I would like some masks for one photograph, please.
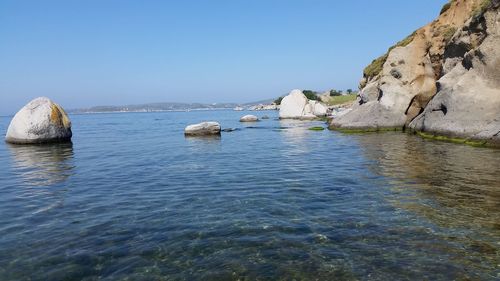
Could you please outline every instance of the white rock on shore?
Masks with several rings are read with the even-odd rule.
[[[307,97],[303,94],[301,90],[292,90],[289,94],[282,99],[280,107],[279,116],[281,119],[292,118],[298,118],[302,116],[306,105],[308,101]]]
[[[280,119],[313,119],[318,117],[322,117],[327,115],[327,107],[322,103],[318,101],[308,100],[301,90],[292,90],[290,94],[284,97],[281,102],[279,114]]]
[[[40,97],[33,100],[23,107],[12,119],[7,131],[6,138],[6,142],[17,144],[30,144],[39,143],[62,142],[70,141],[72,136],[71,126],[71,122],[63,108],[46,97]]]
[[[185,128],[184,133],[187,136],[203,136],[216,135],[220,135],[221,129],[221,127],[219,123],[215,122],[201,122],[203,123],[189,125]]]

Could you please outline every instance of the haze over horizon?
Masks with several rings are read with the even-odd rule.
[[[446,0],[429,0],[408,2],[391,0],[382,2],[368,1],[349,2],[331,1],[186,1],[181,3],[168,1],[96,1],[65,1],[61,0],[35,1],[4,0],[0,4],[0,62],[0,115],[13,114],[29,101],[37,96],[47,96],[67,108],[78,108],[99,105],[121,105],[160,102],[242,103],[274,98],[295,88],[319,90],[356,88],[364,67],[394,44],[418,28],[432,21]]]

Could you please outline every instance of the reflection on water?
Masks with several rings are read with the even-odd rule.
[[[219,135],[211,135],[207,136],[185,136],[185,139],[187,142],[191,152],[194,153],[203,152],[216,151],[221,148],[220,147],[221,141],[221,136]]]
[[[492,227],[498,227],[500,219],[500,151],[495,149],[487,149],[422,140],[409,135],[399,134],[380,134],[367,137],[359,137],[358,139],[367,157],[376,161],[378,165],[371,166],[377,172],[393,179],[395,188],[410,188],[416,192],[415,196],[432,200],[441,207],[448,210],[444,216],[436,215],[437,222],[447,224],[458,224],[462,222],[449,215],[458,215],[464,218],[475,218],[470,223],[483,223]],[[402,194],[405,190],[399,190]]]
[[[452,229],[461,234],[444,238],[454,242],[460,241],[466,248],[453,250],[463,254],[465,258],[471,258],[480,259],[492,266],[499,266],[500,256],[500,150],[474,147],[424,140],[408,134],[383,134],[361,135],[356,138],[368,158],[373,160],[377,164],[369,166],[373,171],[391,179],[392,197],[388,198],[396,206],[411,211],[445,229]]]
[[[308,142],[308,134],[313,133],[307,129],[312,126],[315,126],[310,122],[306,122],[301,120],[289,119],[278,120],[282,129],[280,131],[282,136],[285,142],[295,149],[285,151],[286,153],[299,154],[304,154],[310,152],[310,147],[307,142]]]
[[[71,174],[74,167],[72,162],[73,152],[73,147],[72,143],[61,143],[59,144],[31,145],[8,145],[16,171],[22,178],[27,185],[38,186],[48,186],[66,181]]]

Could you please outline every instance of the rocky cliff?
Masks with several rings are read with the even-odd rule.
[[[442,136],[496,145],[500,144],[500,0],[453,0],[444,6],[438,18],[431,23],[421,28],[389,49],[388,53],[373,61],[364,71],[360,86],[360,93],[357,101],[350,112],[331,121],[330,127],[334,129],[355,130],[393,130],[406,129],[430,136]]]

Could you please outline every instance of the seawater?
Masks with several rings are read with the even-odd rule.
[[[309,131],[308,127],[325,125],[321,121],[278,121],[276,112],[257,112],[272,118],[255,123],[238,123],[244,112],[222,111],[193,111],[187,112],[132,113],[71,115],[74,136],[72,144],[33,146],[15,146],[0,142],[0,280],[453,280],[500,280],[500,150],[431,141],[401,133],[344,134],[330,131]],[[232,132],[223,132],[220,138],[184,138],[184,126],[206,120],[219,121],[223,128],[238,128]],[[1,117],[0,132],[5,133],[11,117]]]

